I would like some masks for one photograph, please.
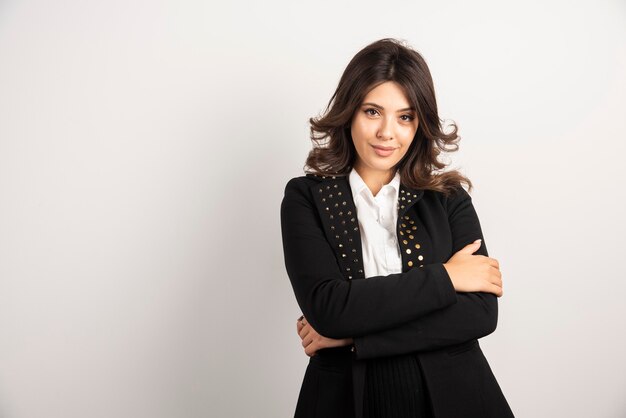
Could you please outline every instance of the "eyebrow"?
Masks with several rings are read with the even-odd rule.
[[[367,105],[377,108],[381,110],[384,110],[384,107],[372,102],[365,102],[367,103],[363,103],[362,106],[366,106]],[[407,108],[400,109],[396,112],[401,112],[409,110],[414,111],[415,111],[415,108],[413,107],[409,107]]]

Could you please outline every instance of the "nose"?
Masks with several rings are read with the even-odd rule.
[[[377,137],[381,139],[386,140],[392,139],[393,136],[392,131],[393,125],[393,121],[388,118],[381,118],[381,124],[377,133]]]

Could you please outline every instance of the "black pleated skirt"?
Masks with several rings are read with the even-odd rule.
[[[373,359],[368,361],[366,372],[366,381],[364,401],[364,418],[432,418],[432,411],[426,386],[424,382],[418,358],[414,354]]]

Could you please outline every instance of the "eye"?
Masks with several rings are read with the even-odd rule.
[[[401,119],[404,121],[412,121],[414,118],[414,116],[407,114],[403,115],[402,114],[401,118],[405,118],[406,116],[406,119]]]
[[[365,113],[370,116],[374,116],[379,113],[378,112],[376,109],[372,108],[368,108],[364,110]],[[370,112],[374,112],[375,113],[370,113]]]

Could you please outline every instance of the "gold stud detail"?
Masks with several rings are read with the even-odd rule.
[[[415,248],[418,249],[421,247],[420,244],[415,244]]]
[[[406,249],[406,253],[409,254],[411,254],[411,249]]]
[[[419,255],[418,258],[418,260],[422,261],[423,260],[423,256],[421,255]]]
[[[409,239],[414,239],[414,236],[413,235],[409,235]]]
[[[407,243],[408,245],[408,241],[406,240],[401,241],[406,245]]]
[[[409,267],[413,266],[413,262],[412,261],[408,261],[408,263],[407,263]]]

